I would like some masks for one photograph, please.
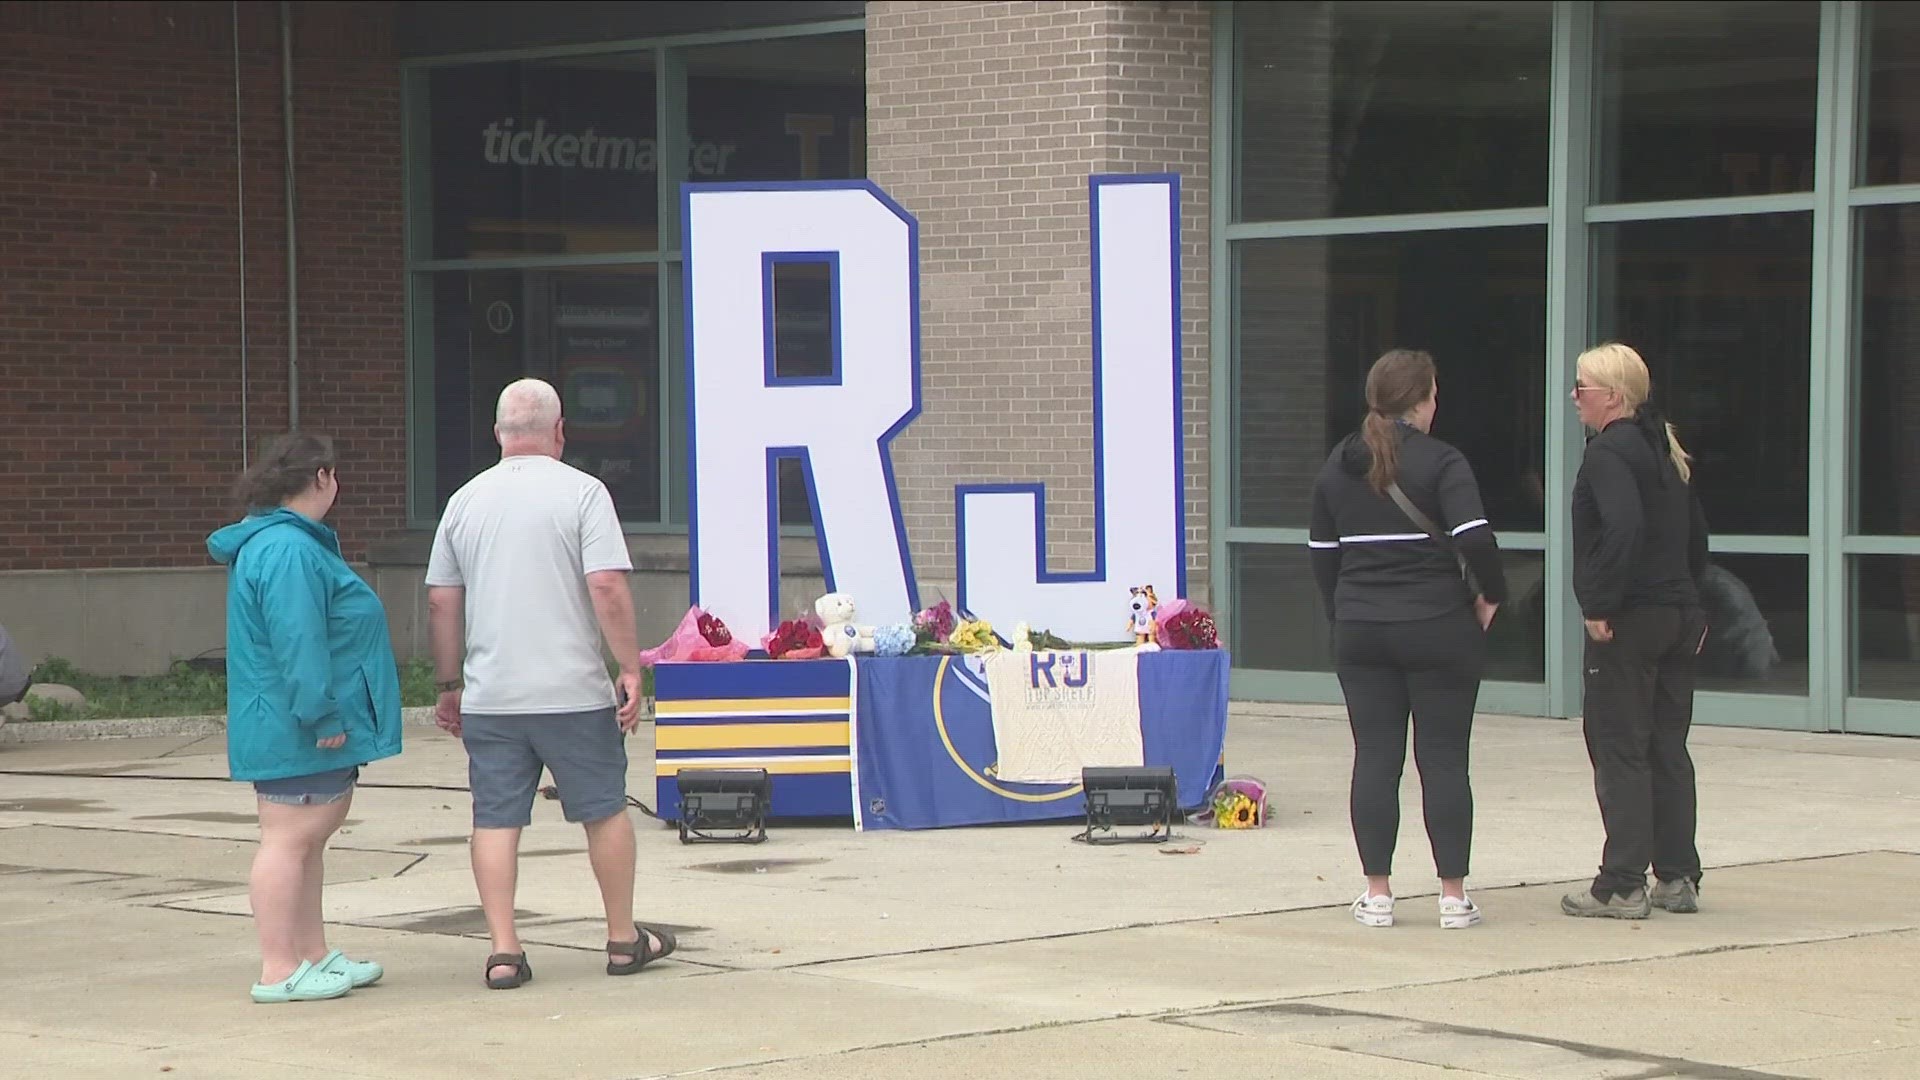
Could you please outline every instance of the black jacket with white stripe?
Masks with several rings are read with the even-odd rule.
[[[1451,551],[1426,533],[1386,495],[1375,492],[1366,479],[1373,455],[1357,432],[1336,445],[1315,483],[1310,534],[1311,561],[1329,618],[1340,620],[1398,622],[1435,618],[1471,603],[1472,597]],[[1412,503],[1445,532],[1473,572],[1487,600],[1498,604],[1506,599],[1507,586],[1494,532],[1486,518],[1477,484],[1467,460],[1454,446],[1400,423],[1397,481]]]

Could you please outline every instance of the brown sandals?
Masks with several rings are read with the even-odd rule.
[[[491,989],[501,990],[517,988],[533,980],[533,973],[528,963],[524,952],[510,954],[502,953],[490,955],[483,972],[487,986]],[[516,969],[512,975],[498,978],[492,974],[493,968],[511,966]]]
[[[607,974],[611,976],[631,975],[640,971],[648,964],[672,954],[678,948],[674,934],[664,928],[647,926],[635,923],[638,940],[630,942],[607,942],[605,950],[608,955]],[[487,959],[484,971],[486,985],[491,989],[501,990],[518,988],[534,978],[524,952],[491,954]],[[499,977],[492,975],[496,967],[512,967],[515,971],[511,975]],[[659,940],[659,949],[653,948],[650,937]],[[624,961],[616,959],[623,956],[632,958]]]
[[[650,962],[669,956],[677,949],[677,943],[673,934],[664,928],[647,926],[636,923],[637,940],[630,942],[607,942],[606,949],[609,958],[606,970],[609,976],[623,976],[638,973]],[[660,947],[656,950],[651,947],[650,937],[659,939]],[[616,960],[617,956],[628,956],[633,958],[624,962]]]

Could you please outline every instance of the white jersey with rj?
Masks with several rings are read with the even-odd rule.
[[[571,713],[607,708],[616,704],[585,575],[596,572],[632,570],[627,547],[610,494],[599,479],[547,456],[507,457],[453,494],[437,530],[425,584],[464,587],[466,650],[462,712],[480,715]]]

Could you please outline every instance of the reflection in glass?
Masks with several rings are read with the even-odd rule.
[[[442,259],[495,256],[653,250],[657,248],[659,145],[656,129],[656,79],[651,51],[575,58],[436,67],[428,78],[432,257]]]
[[[1331,671],[1330,623],[1311,570],[1306,545],[1233,545],[1234,632],[1228,641],[1237,667],[1260,670]],[[1544,558],[1540,551],[1502,551],[1511,596],[1489,630],[1485,681],[1543,682],[1545,609]]]
[[[1307,547],[1304,543],[1280,545],[1232,545],[1232,629],[1227,641],[1236,667],[1258,670],[1331,672],[1330,625],[1312,573]]]
[[[1853,666],[1851,692],[1857,696],[1920,701],[1920,556],[1859,556],[1851,559],[1855,657]]]
[[[1393,347],[1425,348],[1434,354],[1439,370],[1439,406],[1433,434],[1456,445],[1470,460],[1494,527],[1535,531],[1543,529],[1544,385],[1546,230],[1538,227],[1244,241],[1235,244],[1237,334],[1234,394],[1236,457],[1234,525],[1304,528],[1309,522],[1311,486],[1332,445],[1356,427],[1363,415],[1365,374],[1380,354]]]
[[[866,176],[865,106],[866,102],[864,35],[859,32],[705,46],[684,50],[690,149],[682,176],[698,181],[847,179]]]
[[[455,490],[499,459],[492,426],[498,395],[512,381],[529,376],[544,378],[560,392],[566,421],[565,461],[605,481],[623,521],[660,520],[661,430],[656,284],[653,266],[557,270],[450,271],[431,275],[436,514]]]
[[[1345,2],[1336,4],[1243,4],[1235,6],[1236,220],[1268,220],[1546,205],[1547,194],[1552,7],[1547,3]]]
[[[1806,535],[1807,520],[1812,254],[1812,214],[1798,213],[1599,225],[1594,228],[1595,340],[1621,340],[1637,348],[1652,370],[1654,398],[1678,426],[1682,441],[1695,458],[1701,498],[1714,534]]]
[[[1707,641],[1700,658],[1699,690],[1805,695],[1807,691],[1808,559],[1799,555],[1715,554],[1709,559],[1709,569],[1703,581],[1702,598],[1709,625]]]
[[[1870,185],[1920,182],[1920,6],[1907,3],[1876,2],[1862,5],[1869,52],[1869,69],[1866,74],[1864,137],[1860,139],[1862,159],[1858,164],[1857,182]]]
[[[1813,189],[1820,4],[1815,2],[1733,2],[1694,0],[1688,3],[1612,2],[1599,4],[1597,90],[1599,97],[1596,201],[1606,203],[1753,195]]]
[[[1853,380],[1857,421],[1852,427],[1857,441],[1853,459],[1852,532],[1882,535],[1920,535],[1920,372],[1920,251],[1920,205],[1863,207],[1856,210],[1859,263],[1858,357]]]

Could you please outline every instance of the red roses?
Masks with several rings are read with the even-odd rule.
[[[789,620],[781,623],[777,629],[765,639],[764,645],[767,653],[772,659],[811,659],[820,657],[825,651],[823,639],[819,629],[802,620]]]
[[[697,629],[702,638],[711,646],[720,647],[730,644],[733,640],[731,633],[722,620],[710,614],[702,612],[697,619]]]
[[[1196,607],[1188,607],[1169,617],[1163,624],[1161,642],[1164,648],[1186,650],[1218,649],[1217,627],[1211,615]]]

